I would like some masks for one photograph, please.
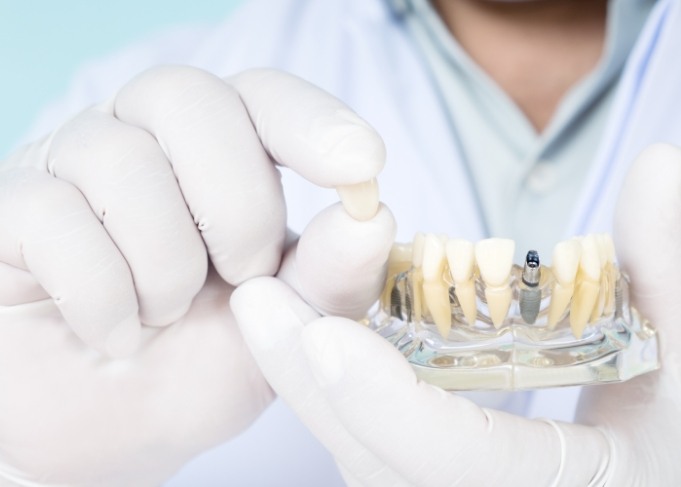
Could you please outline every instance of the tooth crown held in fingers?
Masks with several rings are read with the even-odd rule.
[[[395,244],[390,256],[386,285],[376,310],[364,321],[395,344],[410,360],[422,378],[448,389],[509,389],[608,382],[623,380],[657,367],[657,334],[628,302],[628,277],[620,271],[615,261],[614,245],[609,235],[601,234],[578,237],[556,244],[549,267],[535,250],[529,250],[522,266],[514,264],[515,243],[510,239],[492,238],[475,243],[433,234],[417,234],[411,244]]]

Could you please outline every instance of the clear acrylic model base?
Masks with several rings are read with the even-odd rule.
[[[461,240],[451,240],[435,235],[417,235],[413,245],[396,245],[391,256],[386,286],[380,301],[365,319],[365,323],[396,346],[409,361],[421,379],[448,390],[510,390],[619,382],[659,368],[657,332],[629,303],[628,280],[614,262],[614,249],[608,235],[590,235],[556,245],[551,267],[540,264],[537,252],[529,251],[524,266],[513,265],[514,242],[504,239],[488,239],[474,244]]]

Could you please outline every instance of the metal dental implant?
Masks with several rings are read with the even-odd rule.
[[[521,317],[528,324],[534,324],[538,316],[541,300],[541,290],[538,286],[540,281],[541,273],[539,256],[537,250],[530,250],[527,254],[522,274],[522,283],[520,291],[519,304]]]

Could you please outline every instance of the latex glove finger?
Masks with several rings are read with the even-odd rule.
[[[246,105],[262,143],[277,162],[293,169],[311,182],[324,187],[336,187],[346,208],[356,219],[367,220],[372,218],[378,208],[378,191],[373,180],[382,169],[385,162],[385,147],[379,135],[365,122],[339,100],[320,89],[296,77],[275,70],[258,69],[244,72],[227,80],[239,91]]]
[[[604,437],[599,431],[578,425],[562,424],[563,446],[553,427],[545,422],[533,421],[492,410],[484,410],[467,400],[417,380],[410,366],[392,345],[361,325],[336,319],[316,320],[304,329],[302,340],[313,374],[325,392],[325,397],[348,432],[410,482],[425,486],[454,485],[587,485],[602,466],[607,447]]]
[[[76,334],[89,346],[116,356],[130,354],[139,343],[140,325],[137,315],[138,306],[131,274],[126,262],[79,191],[71,185],[34,169],[16,169],[4,172],[0,182],[0,261],[20,269],[28,270],[53,299]]]
[[[238,287],[232,295],[230,304],[245,341],[268,382],[280,396],[298,415],[304,423],[327,447],[344,466],[344,470],[352,473],[358,485],[401,485],[402,481],[383,461],[367,449],[348,433],[327,403],[321,389],[314,379],[303,350],[300,336],[306,323],[319,318],[319,314],[307,304],[289,287],[277,278],[260,277],[250,280]]]
[[[170,161],[185,200],[205,243],[212,262],[225,281],[235,284],[253,276],[274,274],[279,266],[285,234],[285,207],[279,174],[260,143],[239,95],[221,79],[201,70],[185,67],[161,67],[144,72],[123,87],[114,100],[114,115],[122,121],[143,128],[154,135]]]
[[[679,196],[681,189],[681,148],[665,145],[655,145],[645,150],[634,163],[623,186],[620,200],[618,204],[615,223],[615,239],[621,264],[631,277],[631,296],[638,309],[660,329],[662,344],[681,343],[681,329],[676,318],[681,312],[681,301],[678,296],[681,291],[681,203]]]
[[[166,325],[183,316],[205,281],[207,270],[207,257],[205,247],[189,213],[171,168],[156,140],[145,131],[122,123],[106,113],[93,109],[82,113],[62,127],[53,138],[48,156],[47,167],[51,174],[74,184],[86,197],[91,207],[126,260],[131,270],[139,303],[142,323],[153,325]]]
[[[285,279],[303,292],[306,301],[313,303],[321,310],[352,314],[365,313],[369,305],[375,302],[383,286],[384,269],[395,234],[394,220],[387,208],[382,207],[371,221],[360,222],[350,217],[337,203],[317,215],[309,224],[298,241],[287,253],[277,279],[255,279],[242,284],[232,296],[231,305],[246,341],[251,343],[251,349],[266,377],[284,393],[283,397],[302,417],[317,435],[336,440],[336,447],[351,470],[363,478],[373,479],[369,485],[399,485],[395,476],[381,461],[362,448],[338,426],[320,394],[310,393],[317,387],[311,375],[302,351],[299,337],[304,323],[318,317],[318,313],[280,280]]]
[[[49,298],[49,295],[31,273],[27,271],[2,262],[0,262],[0,306],[9,306],[28,303]]]
[[[339,203],[324,210],[309,223],[300,237],[296,247],[288,252],[278,276],[294,287],[305,300],[322,313],[340,315],[357,319],[365,316],[368,308],[376,302],[385,282],[385,267],[396,232],[396,226],[392,215],[386,206],[382,206],[371,220],[360,222],[349,216]]]
[[[681,203],[679,196],[681,185],[681,150],[667,145],[656,145],[645,150],[634,163],[623,186],[615,218],[615,240],[620,264],[631,277],[630,294],[633,305],[658,329],[661,352],[661,369],[624,383],[606,387],[588,388],[582,393],[577,417],[582,422],[602,425],[613,438],[617,461],[613,472],[612,485],[675,485],[681,474],[675,457],[664,452],[671,451],[681,439],[681,427],[676,419],[681,406],[681,358],[677,351],[681,343],[681,331],[679,327],[681,280]]]
[[[416,380],[408,364],[388,342],[357,323],[335,317],[316,319],[316,314],[289,289],[276,280],[262,278],[245,283],[233,293],[232,306],[245,338],[269,383],[292,407],[345,468],[363,485],[453,485],[548,485],[560,475],[562,485],[587,485],[600,463],[604,440],[598,431],[575,425],[564,425],[566,449],[570,461],[561,468],[561,447],[559,439],[550,425],[481,409],[468,401]],[[496,468],[488,468],[492,458]],[[533,458],[534,462],[522,462],[526,458]]]

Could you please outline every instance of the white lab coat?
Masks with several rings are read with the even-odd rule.
[[[257,65],[276,67],[295,73],[335,94],[376,127],[386,142],[389,162],[379,181],[382,198],[396,216],[399,240],[410,240],[415,231],[429,231],[476,240],[482,237],[479,213],[459,151],[456,136],[425,65],[400,23],[400,13],[390,9],[384,0],[252,0],[224,23],[212,29],[176,31],[85,69],[68,97],[52,107],[36,131],[48,129],[51,123],[91,102],[106,98],[136,72],[151,65],[170,62],[195,65],[224,76]],[[681,0],[659,0],[628,62],[616,94],[605,134],[564,237],[596,231],[609,231],[616,197],[629,163],[647,145],[660,141],[681,144]],[[248,432],[184,469],[169,485],[342,485],[330,459],[279,400]],[[333,191],[316,189],[293,175],[284,174],[292,228],[299,231],[315,212],[337,199]],[[569,419],[575,404],[575,389],[537,392],[528,415]]]

